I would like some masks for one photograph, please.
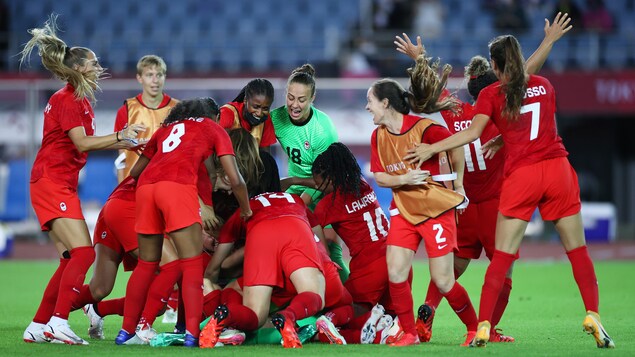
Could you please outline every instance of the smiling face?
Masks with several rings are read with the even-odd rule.
[[[143,93],[151,97],[155,97],[159,96],[163,94],[163,89],[165,82],[165,72],[159,67],[155,65],[151,65],[143,68],[142,73],[136,76],[138,81],[142,86]]]
[[[315,97],[311,95],[311,87],[300,83],[293,82],[288,85],[286,99],[286,105],[288,113],[292,121],[301,123],[309,117],[311,106]]]
[[[261,118],[269,115],[270,110],[273,100],[263,94],[256,94],[249,98],[246,98],[244,102],[246,110],[252,115],[257,118]]]
[[[367,93],[367,104],[365,108],[367,111],[373,115],[373,123],[376,125],[382,125],[383,123],[387,108],[387,99],[379,100],[374,93],[373,87],[370,87]]]

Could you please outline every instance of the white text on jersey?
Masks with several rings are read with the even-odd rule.
[[[364,196],[357,200],[352,202],[349,207],[348,203],[346,206],[347,213],[349,213],[350,214],[362,209],[368,205],[373,203],[377,200],[375,192],[373,191]]]
[[[537,86],[535,86],[527,88],[524,98],[528,98],[535,97],[542,95],[546,95],[546,89],[541,85]]]

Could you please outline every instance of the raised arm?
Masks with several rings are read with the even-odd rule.
[[[544,29],[545,35],[540,45],[526,61],[525,66],[526,72],[529,74],[536,74],[541,69],[553,47],[554,43],[560,39],[565,34],[570,31],[573,26],[569,24],[571,20],[567,13],[563,14],[559,12],[551,24],[548,19],[544,19],[545,23]]]

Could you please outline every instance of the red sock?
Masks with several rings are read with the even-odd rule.
[[[117,315],[124,316],[125,297],[121,297],[121,298],[105,300],[93,305],[95,306],[95,311],[99,315],[103,317],[110,315]]]
[[[73,303],[72,307],[72,311],[74,311],[80,309],[87,304],[92,304],[98,302],[93,296],[90,290],[90,285],[86,284],[84,284],[80,289],[80,293],[76,299]]]
[[[343,328],[339,330],[339,332],[344,338],[346,340],[347,344],[357,344],[361,343],[361,330],[359,329],[355,329]],[[324,337],[322,333],[318,334],[318,338],[322,339]],[[323,342],[329,342],[327,338],[327,341],[320,341]]]
[[[218,306],[220,304],[221,290],[214,290],[204,296],[203,301],[203,317],[204,319],[210,316],[212,316],[215,310]]]
[[[242,331],[246,332],[255,330],[259,328],[258,318],[255,312],[241,303],[232,303],[227,306],[229,313],[228,317],[226,321],[226,326],[230,326]]]
[[[167,306],[173,310],[177,310],[178,309],[179,301],[178,296],[179,298],[179,291],[177,287],[173,287],[172,291],[169,297]]]
[[[280,312],[284,313],[286,317],[290,317],[293,323],[294,322],[316,314],[317,312],[321,310],[322,304],[322,298],[318,294],[311,292],[302,292],[295,296],[290,302],[287,308]]]
[[[242,304],[242,296],[239,292],[232,288],[226,288],[221,291],[220,300],[220,304],[226,304],[224,305],[235,304]]]
[[[598,285],[593,263],[588,253],[586,245],[567,252],[567,255],[571,263],[574,277],[580,291],[585,307],[587,311],[599,312],[599,298]]]
[[[181,275],[180,261],[176,260],[159,267],[159,273],[154,279],[149,289],[147,299],[141,316],[151,327],[154,322],[158,314],[166,307],[168,300],[174,289],[173,288]]]
[[[457,315],[466,326],[468,331],[476,331],[478,323],[478,320],[473,306],[466,290],[456,281],[452,288],[448,293],[444,295],[450,305]]]
[[[202,293],[203,278],[202,255],[181,260],[182,274],[182,295],[185,308],[185,314],[186,330],[195,337],[198,338],[200,331],[199,325],[201,321],[203,306],[203,291]]]
[[[506,277],[500,294],[495,306],[492,317],[491,326],[494,327],[498,325],[507,306],[512,288],[512,280]]]
[[[361,330],[361,329],[364,325],[371,315],[371,311],[362,314],[351,319],[351,320],[346,326],[346,328],[351,329],[356,329]]]
[[[95,252],[93,246],[85,246],[75,248],[70,251],[71,258],[63,272],[60,282],[58,296],[55,306],[53,315],[62,319],[67,319],[72,307],[73,303],[77,298],[81,288],[84,283],[86,273],[92,264],[95,258]]]
[[[159,261],[149,262],[139,258],[137,265],[129,279],[126,290],[126,298],[124,308],[124,316],[122,325],[122,329],[129,333],[134,332],[140,319],[141,313],[145,305],[149,289],[154,279],[159,265]]]
[[[491,323],[494,308],[499,297],[504,283],[506,274],[516,258],[515,255],[506,253],[498,250],[495,250],[491,261],[487,269],[482,289],[481,298],[479,309],[479,321],[483,321],[487,320]]]
[[[389,282],[389,290],[395,313],[396,313],[403,329],[406,333],[410,333],[416,335],[413,307],[413,299],[410,285],[408,281],[403,281],[405,282],[397,283]]]
[[[44,291],[42,299],[33,319],[33,322],[44,324],[48,323],[53,313],[58,295],[61,277],[70,259],[60,258],[59,264],[56,270],[51,277]]]
[[[436,309],[438,306],[443,296],[437,287],[432,280],[429,283],[427,292],[425,300],[425,304],[426,304],[434,309]]]
[[[352,304],[347,304],[349,305],[344,305],[336,307],[331,310],[325,314],[331,321],[335,326],[340,327],[345,325],[350,322],[352,318],[354,313]]]

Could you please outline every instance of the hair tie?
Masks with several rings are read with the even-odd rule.
[[[469,78],[471,80],[476,79],[479,77],[475,75],[471,75]]]
[[[71,48],[65,45],[64,47],[65,47],[64,49],[65,55],[69,55],[70,53]]]
[[[408,99],[409,95],[410,94],[406,91],[402,92],[402,98],[406,100]]]

